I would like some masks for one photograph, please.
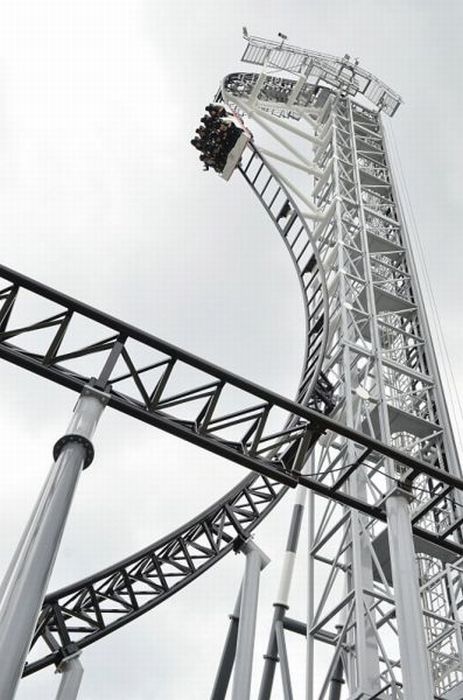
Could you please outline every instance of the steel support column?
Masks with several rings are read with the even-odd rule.
[[[254,644],[258,596],[260,577],[260,572],[269,562],[268,558],[250,539],[243,544],[242,550],[246,556],[246,562],[242,588],[235,667],[231,700],[248,700],[250,695]]]
[[[276,630],[278,626],[282,627],[284,617],[289,605],[289,598],[302,523],[306,497],[306,490],[299,486],[296,491],[289,532],[280,577],[279,587],[276,600],[274,604],[274,614],[266,653],[264,657],[265,661],[258,700],[269,700],[272,690],[276,665],[279,660],[279,651]],[[291,692],[284,678],[283,683],[287,693]],[[302,474],[308,470],[303,469]]]
[[[425,637],[418,579],[418,571],[410,521],[409,494],[401,489],[395,489],[386,501],[390,555],[395,600],[404,694],[405,700],[434,700],[434,689]]]
[[[60,673],[62,673],[62,677],[56,698],[55,700],[74,700],[77,698],[84,670],[82,665],[78,657],[74,657],[64,661],[63,662],[60,667]]]
[[[308,544],[307,571],[307,613],[306,636],[306,677],[305,700],[313,700],[314,692],[314,640],[309,631],[313,625],[314,613],[314,560],[310,553],[313,546],[315,531],[315,503],[314,494],[311,490],[308,495],[308,525],[307,540]]]
[[[57,444],[55,451],[56,460],[51,469],[31,517],[24,532],[0,589],[0,657],[1,661],[0,684],[0,697],[4,700],[9,700],[14,697],[49,580],[79,477],[82,470],[91,460],[92,447],[90,441],[107,400],[107,395],[88,386],[84,390],[76,406],[67,433]]]
[[[239,619],[239,614],[241,603],[241,589],[240,589],[233,612],[230,616],[230,622],[228,631],[211,696],[211,700],[224,700],[226,696],[235,658],[238,633]]]
[[[343,677],[343,665],[341,656],[339,656],[336,666],[331,678],[329,700],[340,700],[342,686],[344,682]]]

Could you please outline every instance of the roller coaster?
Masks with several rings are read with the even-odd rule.
[[[460,700],[463,686],[463,631],[459,613],[463,600],[462,476],[387,144],[383,116],[392,117],[401,103],[400,96],[346,55],[340,58],[245,34],[243,61],[261,70],[227,75],[214,97],[247,133],[224,168],[231,187],[240,173],[271,220],[288,251],[299,280],[305,312],[305,354],[296,399],[290,400],[0,264],[0,358],[81,394],[69,431],[54,445],[54,466],[0,589],[0,647],[6,654],[0,681],[0,697],[12,698],[20,678],[53,665],[64,674],[57,698],[76,698],[82,670],[76,662],[83,649],[141,616],[180,591],[232,551],[244,551],[247,566],[211,697],[224,700],[233,676],[232,700],[245,700],[250,696],[258,575],[266,560],[250,535],[291,488],[296,496],[258,700],[271,697],[276,666],[280,666],[285,700],[293,696],[284,634],[300,633],[308,647],[306,700],[314,699],[314,667],[317,645],[328,646],[332,658],[316,697],[340,698],[344,681],[349,697],[394,700]],[[107,406],[249,469],[251,474],[195,518],[135,554],[77,582],[44,595],[80,471],[90,465],[94,455],[91,437],[102,409]],[[309,492],[309,613],[305,622],[289,619],[287,611],[305,500]],[[322,592],[316,594],[317,567],[324,567]],[[75,370],[75,361],[86,360],[87,374]],[[15,312],[28,307],[27,324]],[[85,343],[77,340],[84,323]],[[63,486],[64,473],[75,475]],[[31,609],[22,613],[25,598]]]

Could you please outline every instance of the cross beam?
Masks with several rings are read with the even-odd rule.
[[[354,430],[308,406],[299,404],[206,361],[171,344],[31,279],[4,266],[0,266],[0,328],[0,357],[79,393],[90,380],[98,388],[109,385],[109,405],[115,409],[290,487],[302,484],[320,495],[361,511],[380,520],[385,520],[384,497],[395,485],[391,476],[391,462],[400,466],[412,488],[414,479],[425,474],[432,484],[432,497],[450,500],[457,498],[456,490],[463,490],[463,480],[360,432]],[[326,449],[342,451],[345,439],[351,442],[356,458],[355,463],[341,468],[341,473],[323,472],[302,476],[299,471],[319,438]],[[421,527],[419,517],[414,524],[414,533],[455,553],[463,554],[459,521],[442,533]],[[377,483],[378,496],[361,500],[349,494],[349,480],[352,472],[362,467]],[[15,304],[21,296],[22,305],[34,297],[33,312],[37,318],[25,326],[16,321]],[[70,332],[78,319],[90,322],[91,341],[79,345]],[[88,374],[83,375],[73,370],[72,363],[76,358],[88,360]],[[31,339],[40,332],[40,350],[31,351]],[[49,341],[43,350],[43,332],[49,332]],[[37,311],[37,295],[43,303],[43,311]],[[275,428],[276,418],[283,419],[283,428]],[[143,350],[143,363],[138,360],[137,348]],[[25,336],[28,340],[27,350],[21,343]],[[185,389],[185,370],[190,373]],[[177,375],[180,368],[182,372],[182,385]],[[182,417],[175,415],[182,406]],[[118,389],[118,385],[124,385],[124,393]]]

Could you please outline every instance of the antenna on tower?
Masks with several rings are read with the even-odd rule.
[[[278,37],[282,39],[281,43],[279,48],[282,48],[284,44],[284,42],[288,39],[287,35],[284,34],[280,32],[278,32]]]

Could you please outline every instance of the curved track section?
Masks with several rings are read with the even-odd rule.
[[[304,300],[306,327],[306,342],[304,363],[296,400],[302,404],[314,403],[316,408],[329,413],[332,407],[328,405],[323,406],[323,388],[320,378],[321,367],[325,353],[328,333],[328,293],[317,248],[313,241],[311,232],[294,200],[283,186],[268,161],[259,151],[256,146],[251,143],[243,156],[240,170],[274,223],[287,248],[297,272]]]
[[[26,665],[24,676],[37,671],[52,663],[57,663],[74,649],[86,647],[152,609],[193,581],[238,546],[272,509],[289,488],[264,476],[252,476],[246,478],[216,503],[182,527],[132,556],[96,574],[53,593],[46,597],[33,641],[32,650],[41,637],[51,650]]]
[[[24,674],[28,675],[60,660],[77,649],[86,647],[152,609],[193,581],[229,552],[236,548],[273,508],[289,487],[264,475],[250,475],[212,506],[182,527],[132,556],[80,581],[47,596],[37,626]],[[297,397],[298,402],[328,414],[332,407],[330,394],[323,380],[318,382],[327,336],[327,292],[322,268],[307,225],[297,206],[268,163],[254,145],[249,145],[239,169],[268,213],[287,247],[297,271],[303,293],[307,332],[305,361]],[[285,437],[277,440],[273,453],[285,464],[294,465],[298,443],[287,441]],[[280,435],[297,431],[298,418],[289,417]],[[252,432],[254,444],[260,428],[257,422]],[[164,401],[164,407],[175,404]]]
[[[223,81],[222,92],[227,102],[233,102],[233,97],[240,99],[255,95],[261,106],[267,110],[280,110],[280,115],[286,116],[292,110],[292,118],[299,119],[296,108],[309,108],[316,101],[318,107],[323,106],[323,102],[331,91],[326,88],[322,90],[316,85],[305,81],[301,88],[293,93],[298,81],[290,78],[265,75],[262,80],[262,74],[246,72],[238,72],[227,75]]]

